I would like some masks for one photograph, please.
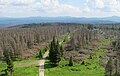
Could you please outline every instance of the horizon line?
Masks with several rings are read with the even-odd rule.
[[[2,16],[4,17],[0,17],[1,18],[33,18],[31,17],[35,18],[39,17],[48,18],[46,17],[51,18],[56,18],[60,17],[60,18],[64,17],[68,18],[66,17],[71,18],[100,18],[113,17],[120,17],[120,16],[106,16],[102,17],[104,16],[100,17],[95,16],[97,17],[90,17],[84,16],[80,17],[72,16],[32,16],[20,17],[7,16]]]

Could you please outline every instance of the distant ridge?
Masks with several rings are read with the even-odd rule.
[[[88,24],[109,24],[116,23],[120,23],[120,17],[116,16],[109,17],[99,18],[89,18],[83,17],[79,18],[73,17],[66,16],[68,17],[33,17],[19,18],[12,18],[4,17],[0,18],[0,26],[2,27],[7,26],[11,26],[19,24],[23,24],[38,23],[53,23],[57,22],[62,23],[81,23],[85,24],[83,23]]]

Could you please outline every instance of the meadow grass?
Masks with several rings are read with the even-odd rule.
[[[39,73],[38,69],[39,69],[37,61],[39,61],[37,59],[33,58],[34,59],[25,60],[15,61],[14,64],[14,70],[13,75],[16,76],[38,76],[38,71]],[[4,72],[1,72],[1,71],[6,69],[7,65],[6,66],[5,62],[0,62],[0,72],[0,76],[5,76],[1,74],[4,74]],[[25,64],[25,63],[29,63],[27,64],[35,62],[36,62],[36,63],[29,65]]]
[[[46,62],[45,67],[45,76],[104,76],[104,68],[100,66],[97,64],[91,64],[87,66],[85,65],[77,64],[77,63],[73,66],[69,67],[68,64],[67,66],[68,62],[63,60],[60,62],[60,65],[56,67],[52,67],[52,66],[49,61]]]

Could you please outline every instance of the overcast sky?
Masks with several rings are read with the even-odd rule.
[[[116,16],[120,16],[120,0],[0,0],[0,17],[33,17],[37,16],[48,17],[67,16],[76,17],[101,17]]]

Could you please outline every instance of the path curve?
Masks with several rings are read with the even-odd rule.
[[[48,57],[49,51],[48,51],[44,54],[43,58],[39,61],[39,67],[40,65],[39,70],[39,76],[44,76],[44,66],[47,55]]]

